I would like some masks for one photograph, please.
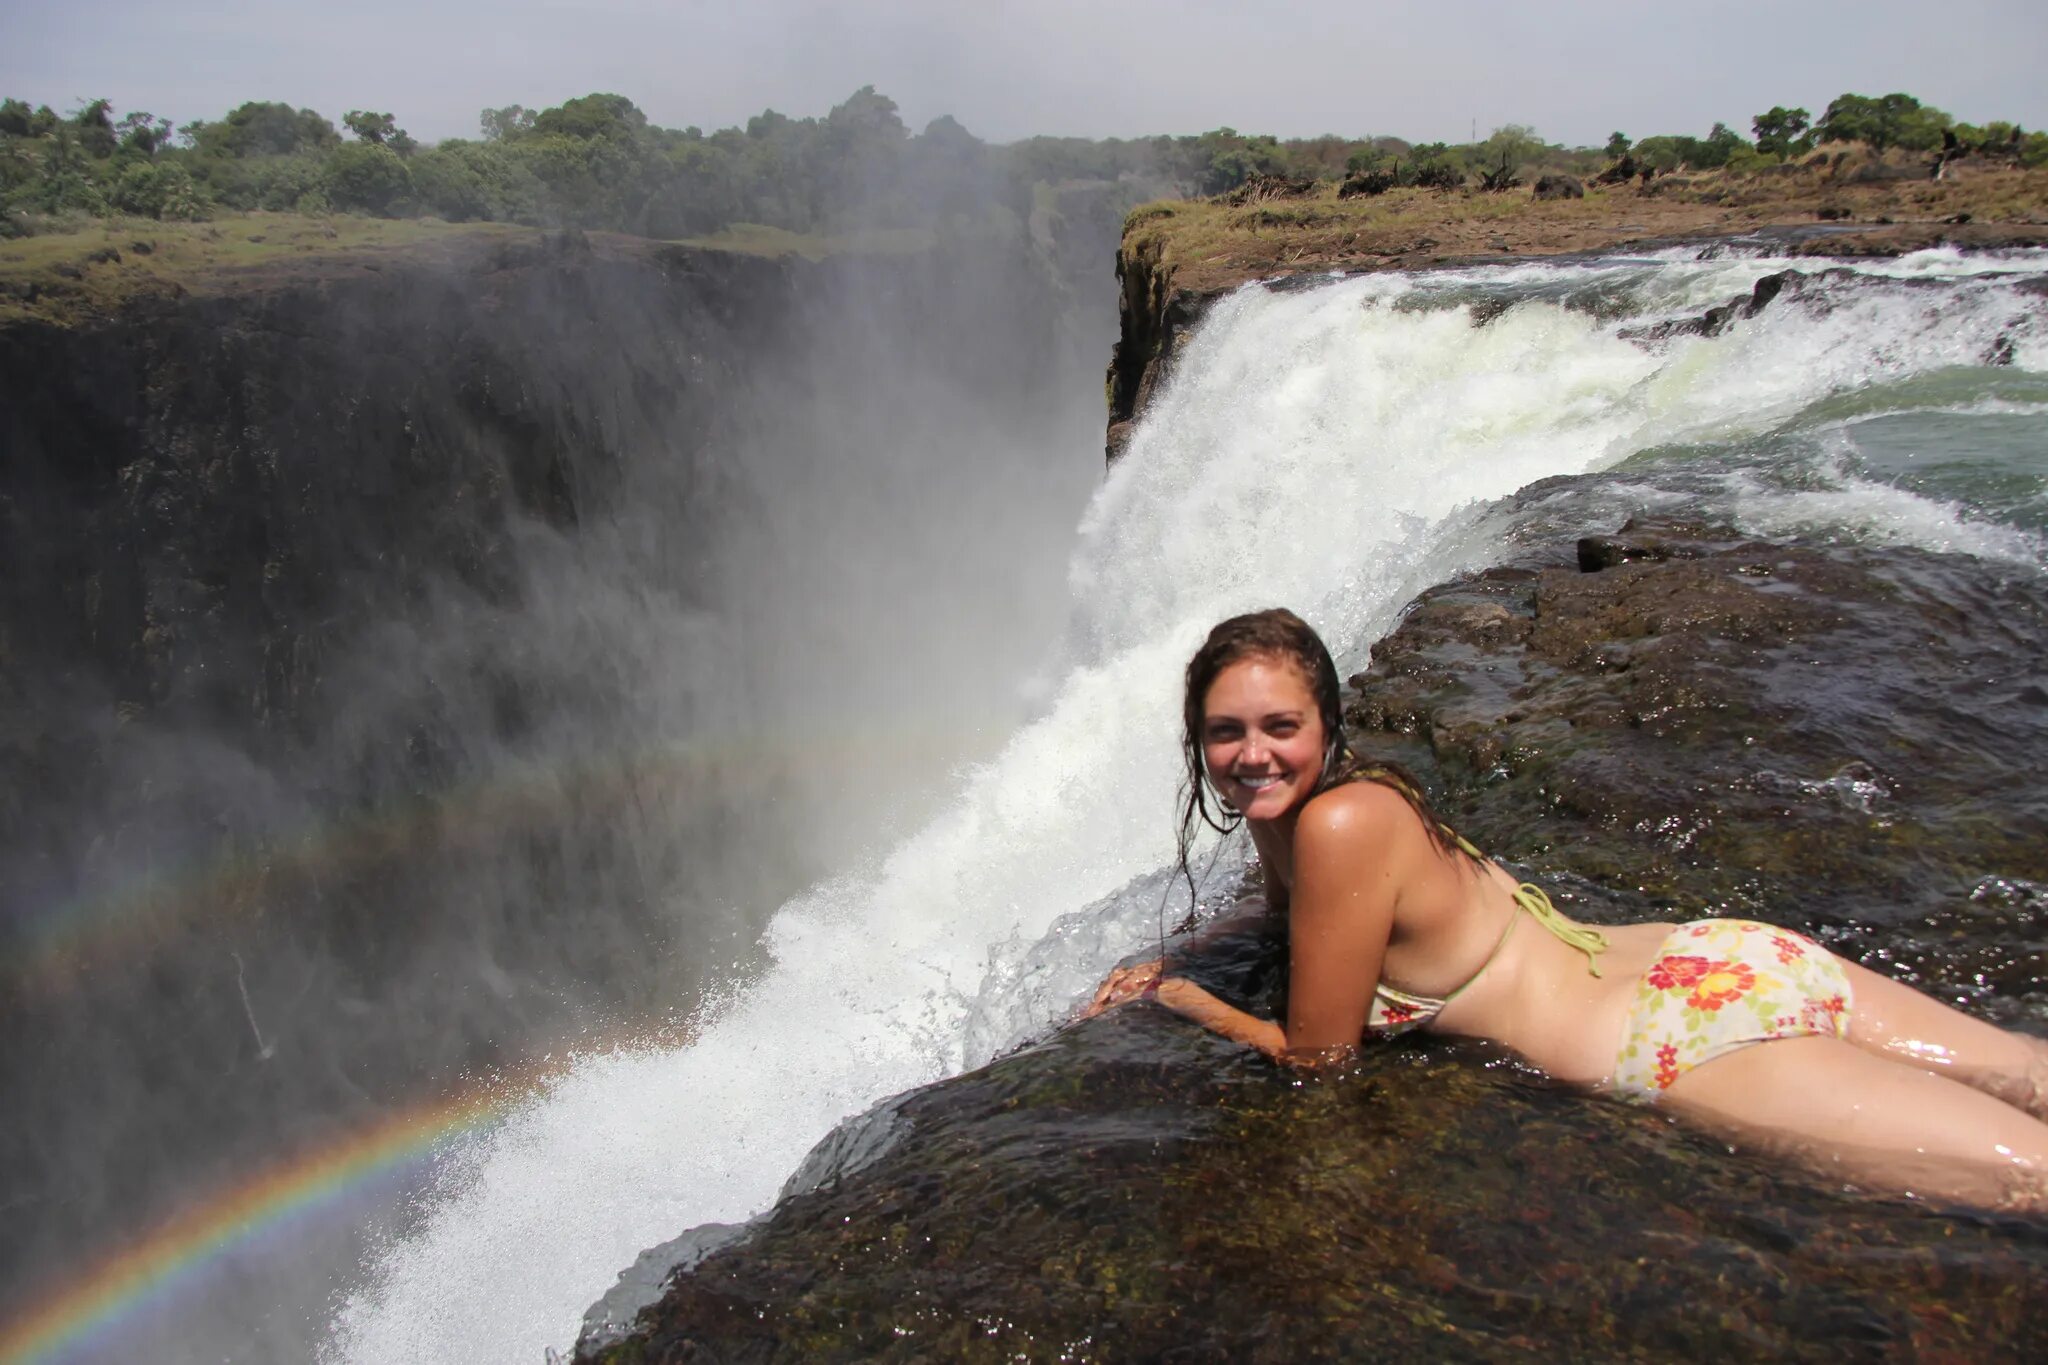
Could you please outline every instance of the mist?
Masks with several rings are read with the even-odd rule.
[[[16,715],[0,859],[14,945],[5,984],[7,1128],[0,1199],[17,1229],[0,1261],[8,1317],[75,1285],[95,1260],[395,1116],[468,1094],[510,1093],[572,1052],[678,1035],[709,992],[735,990],[763,965],[758,936],[775,908],[810,884],[861,863],[938,806],[1029,712],[1064,631],[1066,556],[1102,463],[1100,371],[1115,331],[1110,265],[1067,279],[1024,237],[819,265],[613,258],[571,234],[547,248],[566,257],[224,307],[194,328],[297,333],[258,396],[235,375],[264,352],[223,347],[120,477],[88,496],[60,425],[29,422],[11,465],[12,506],[50,514],[13,548],[7,697]],[[166,1361],[306,1357],[368,1244],[401,1228],[430,1161],[391,1171],[241,1243],[177,1291],[108,1329]],[[49,585],[82,570],[155,638],[139,653],[89,638]],[[138,505],[163,514],[119,535],[121,563],[82,564]]]

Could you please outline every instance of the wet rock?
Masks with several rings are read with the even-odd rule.
[[[1637,341],[1659,341],[1682,335],[1718,336],[1735,322],[1753,317],[1791,287],[1796,293],[1811,280],[1825,279],[1829,271],[1813,277],[1796,270],[1784,270],[1758,280],[1748,295],[1739,296],[1695,318],[1661,322],[1646,326],[1621,329],[1620,336]]]
[[[1645,520],[1578,541],[1574,563],[1523,561],[1427,592],[1374,654],[1349,714],[1372,744],[1434,776],[1482,845],[1512,857],[1557,861],[1635,902],[1638,919],[1720,912],[1784,919],[1843,937],[1897,932],[1887,951],[1974,995],[1955,939],[1919,941],[1920,923],[1955,910],[1960,889],[1988,874],[2048,878],[2048,802],[2032,775],[2048,764],[2048,720],[2028,698],[2036,652],[2048,647],[2048,603],[2037,584],[1974,559],[1909,550],[1747,541],[1727,529]]]
[[[1619,534],[1582,537],[1577,543],[1577,558],[1580,569],[1585,572],[1594,572],[1623,563],[1642,560],[1659,561],[1681,556],[1690,557],[1703,552],[1695,543],[1688,541],[1674,541],[1656,536]]]
[[[2048,1278],[2048,1245],[2034,1225],[1859,1198],[1779,1163],[1738,1155],[1648,1113],[1552,1087],[1488,1046],[1425,1038],[1369,1048],[1351,1074],[1306,1084],[1142,1002],[1073,1027],[979,1071],[899,1097],[832,1138],[771,1214],[676,1276],[626,1337],[586,1349],[585,1361],[1054,1359],[1689,1358],[1728,1352],[1805,1360],[1852,1354],[2031,1358],[2048,1349],[2048,1319],[2032,1308]],[[1582,572],[1574,539],[1554,537],[1501,566],[1425,592],[1353,682],[1352,744],[1414,766],[1455,825],[1584,919],[1612,922],[1753,913],[1812,932],[1883,971],[1985,1006],[2043,1001],[2048,910],[2048,730],[2036,661],[2048,653],[2048,603],[2037,583],[1962,556],[1744,537],[1730,528],[1647,518],[1577,540],[1605,547]],[[1281,1011],[1278,939],[1248,932],[1183,968],[1257,1013]]]

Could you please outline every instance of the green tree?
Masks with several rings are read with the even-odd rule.
[[[822,217],[835,224],[849,227],[898,226],[916,216],[902,198],[904,162],[908,133],[894,101],[869,86],[862,87],[833,109],[816,129],[812,160],[822,192],[818,205]]]
[[[388,112],[380,113],[362,110],[348,110],[343,117],[343,125],[361,141],[384,145],[398,132],[394,116]]]
[[[35,135],[32,129],[33,112],[28,102],[10,97],[0,101],[0,135],[28,138]]]
[[[566,101],[563,105],[545,110],[535,116],[532,129],[536,135],[586,139],[605,136],[629,138],[647,126],[646,117],[631,100],[616,94],[594,93]]]
[[[115,182],[111,196],[112,207],[120,212],[150,218],[191,220],[203,217],[203,206],[192,180],[182,167],[175,164],[143,161],[129,165]]]
[[[144,111],[130,111],[117,125],[121,149],[148,158],[153,158],[157,152],[168,144],[170,137],[171,119],[161,118]]]
[[[234,158],[269,155],[287,155],[301,151],[321,151],[340,145],[340,135],[329,121],[312,109],[296,109],[282,102],[248,102],[235,109],[218,122],[188,125],[186,130],[201,152]]]
[[[77,130],[80,146],[87,154],[97,159],[104,159],[112,155],[118,143],[111,115],[112,101],[102,98],[83,103],[70,117],[69,122]]]
[[[1741,151],[1749,149],[1750,144],[1723,123],[1717,121],[1712,127],[1708,137],[1699,145],[1692,163],[1702,169],[1718,168],[1727,165],[1731,157]]]
[[[337,148],[327,158],[324,173],[324,188],[327,199],[336,209],[361,211],[385,217],[411,192],[411,178],[404,162],[391,148],[373,142],[358,142]]]
[[[416,154],[407,162],[415,198],[423,209],[450,221],[486,220],[524,222],[537,222],[541,187],[514,152],[501,144],[452,141]]]
[[[482,136],[487,142],[509,141],[531,131],[535,124],[536,113],[516,103],[501,108],[481,110],[480,117]]]
[[[1542,154],[1545,146],[1531,127],[1512,123],[1496,128],[1479,148],[1481,161],[1485,169],[1499,183],[1511,183],[1527,163]]]
[[[1810,115],[1806,109],[1774,106],[1768,111],[1755,116],[1752,125],[1758,151],[1771,155],[1786,157],[1801,155],[1811,147],[1811,140],[1805,136],[1810,126]]]
[[[1619,131],[1611,133],[1604,149],[1605,153],[1610,159],[1617,160],[1628,154],[1633,142],[1626,134]]]
[[[1365,175],[1377,170],[1387,159],[1387,155],[1377,147],[1369,143],[1352,150],[1345,163],[1346,175]]]
[[[1899,115],[1893,124],[1893,140],[1895,145],[1903,149],[1918,151],[1934,151],[1943,145],[1943,132],[1953,127],[1953,119],[1946,112],[1931,106],[1921,105]]]
[[[1941,132],[1953,122],[1945,112],[1923,105],[1913,96],[1895,92],[1875,99],[1847,92],[1830,103],[1815,130],[1822,141],[1860,141],[1879,153],[1894,146],[1915,150],[1929,150],[1941,144]]]

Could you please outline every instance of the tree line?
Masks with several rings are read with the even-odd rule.
[[[481,111],[478,137],[421,145],[387,111],[347,110],[338,126],[318,112],[277,102],[247,102],[218,119],[180,125],[141,110],[115,118],[113,101],[95,98],[64,114],[14,98],[0,100],[0,233],[23,230],[33,216],[60,223],[87,215],[199,220],[218,210],[337,212],[599,228],[664,238],[697,236],[746,222],[815,234],[984,222],[994,215],[1028,216],[1037,186],[1074,181],[1116,182],[1130,204],[1158,196],[1226,193],[1255,176],[1454,188],[1477,180],[1498,188],[1524,167],[1588,174],[1623,158],[1655,171],[1753,168],[1806,156],[1821,142],[1857,142],[1876,150],[1980,150],[2032,166],[2048,162],[2048,137],[1999,122],[1970,126],[1908,95],[1840,95],[1814,120],[1804,108],[1775,107],[1753,118],[1750,139],[1717,122],[1707,135],[1613,136],[1604,148],[1563,148],[1513,123],[1469,144],[1413,143],[1394,137],[1280,139],[1225,127],[1196,135],[1095,139],[1038,137],[990,145],[945,115],[912,134],[891,99],[866,86],[821,117],[793,118],[772,110],[715,132],[654,126],[629,98],[598,92],[537,111],[515,105]]]

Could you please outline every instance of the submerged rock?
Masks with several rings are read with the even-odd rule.
[[[2044,1226],[1869,1198],[1712,1143],[1653,1114],[1555,1087],[1492,1047],[1425,1038],[1370,1048],[1351,1075],[1305,1084],[1158,1008],[1142,1003],[1081,1024],[974,1073],[895,1098],[835,1136],[769,1215],[675,1275],[629,1336],[585,1342],[584,1361],[1427,1359],[2034,1355],[2048,1348],[2048,1321],[2029,1306],[2048,1284]],[[2037,775],[2048,760],[2048,692],[2041,676],[2048,610],[2037,576],[1923,551],[1747,539],[1723,528],[1644,520],[1581,543],[1554,537],[1508,564],[1427,592],[1375,652],[1349,709],[1355,745],[1416,766],[1460,829],[1594,921],[1757,913],[1821,935],[1840,951],[2007,1021],[2041,1009],[2048,906],[2048,818]],[[1187,969],[1255,1011],[1276,1012],[1282,952],[1271,924],[1212,943]]]

